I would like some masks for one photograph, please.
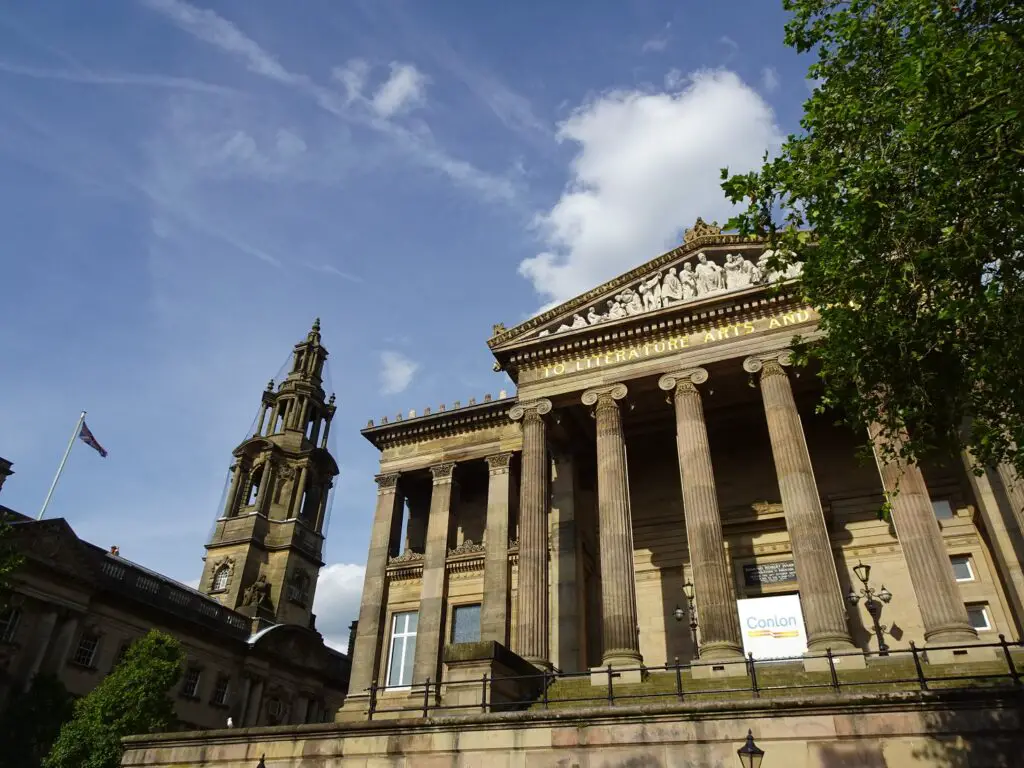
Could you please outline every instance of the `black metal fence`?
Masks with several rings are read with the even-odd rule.
[[[755,699],[776,694],[815,690],[839,694],[876,687],[910,686],[921,691],[980,687],[1022,690],[1022,677],[1011,651],[1024,647],[1023,641],[1008,641],[1001,633],[998,643],[940,646],[928,646],[927,652],[944,651],[967,654],[972,649],[1000,649],[991,662],[973,662],[970,669],[929,676],[926,667],[937,672],[950,671],[950,666],[925,664],[921,656],[926,653],[912,642],[908,649],[889,649],[885,652],[857,651],[834,653],[829,648],[825,654],[756,660],[752,653],[742,660],[680,664],[677,656],[674,664],[657,667],[611,668],[575,673],[543,670],[534,675],[495,677],[484,674],[479,681],[479,701],[467,704],[443,704],[442,697],[445,688],[457,686],[463,693],[472,689],[471,681],[426,681],[410,687],[371,686],[367,691],[369,695],[368,718],[383,714],[411,713],[426,718],[434,714],[505,712],[533,708],[547,709],[554,705],[614,706],[657,700],[684,702],[689,700],[742,695]],[[787,662],[804,662],[810,659],[824,660],[823,671],[803,673],[807,681],[765,685],[758,677]],[[706,687],[691,678],[685,686],[683,672],[708,663],[719,667],[743,665],[743,672],[722,677],[724,682],[735,682],[745,678],[744,684],[727,687]],[[674,674],[674,690],[621,690],[626,685],[645,687],[621,682],[622,673],[638,673],[649,681],[651,673]],[[552,687],[556,682],[578,679],[594,679],[599,674],[603,684],[592,686],[594,696],[551,696]],[[884,658],[890,663],[869,666],[865,669],[842,669],[842,659],[847,657]],[[914,676],[871,675],[887,669],[899,671],[901,667],[897,660],[900,656],[912,659]],[[519,698],[495,700],[494,689],[508,690],[509,686],[538,693]],[[841,675],[853,672],[843,681]]]

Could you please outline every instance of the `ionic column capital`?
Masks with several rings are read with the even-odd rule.
[[[505,452],[501,453],[495,454],[486,457],[490,475],[507,474],[509,471],[510,463],[512,456],[512,452]]]
[[[792,365],[792,350],[787,348],[758,354],[747,357],[743,363],[743,369],[749,373],[761,372],[761,378],[774,375],[785,375],[783,367]]]
[[[522,402],[517,403],[509,412],[510,417],[513,421],[538,419],[552,410],[552,404],[550,400],[545,398],[540,398],[532,401]]]
[[[397,484],[400,477],[400,473],[385,473],[378,475],[374,478],[378,486],[378,495],[397,492]]]
[[[626,397],[628,390],[625,384],[619,383],[588,389],[582,393],[581,399],[584,405],[593,406],[596,404],[614,404],[614,401],[620,400]]]
[[[455,466],[455,462],[446,462],[429,467],[433,477],[433,485],[445,484],[453,482],[453,473]]]
[[[696,385],[706,382],[709,377],[707,370],[701,367],[696,367],[662,375],[658,382],[659,389],[671,392],[696,391]]]

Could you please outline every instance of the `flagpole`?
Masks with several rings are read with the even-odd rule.
[[[56,474],[47,494],[38,516],[36,520],[41,520],[44,515],[53,494],[56,486],[76,439],[78,438],[86,414],[83,410],[79,417],[75,428],[59,466]]]

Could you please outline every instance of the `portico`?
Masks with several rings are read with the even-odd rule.
[[[789,285],[800,265],[774,272],[763,245],[726,235],[699,222],[679,248],[514,328],[497,327],[489,344],[500,369],[518,385],[517,394],[409,413],[368,425],[363,434],[381,450],[380,494],[354,657],[351,699],[355,703],[371,684],[403,696],[427,680],[444,680],[443,647],[466,639],[498,641],[539,669],[578,672],[597,667],[623,669],[698,659],[709,675],[744,657],[744,635],[736,600],[797,593],[808,653],[868,648],[873,634],[845,600],[858,559],[869,560],[903,601],[890,609],[902,636],[891,644],[976,641],[977,608],[983,605],[986,623],[1014,635],[1015,621],[986,534],[973,523],[977,501],[961,467],[878,467],[855,458],[863,439],[834,424],[836,417],[815,413],[817,379],[792,372],[790,346],[795,335],[811,340],[818,334],[817,315]],[[693,581],[699,627],[697,649],[671,614],[685,580]],[[913,493],[898,503],[893,526],[876,515],[895,473],[914,478]],[[954,568],[966,556],[985,577],[972,593]],[[944,502],[954,516],[940,520],[934,502]]]

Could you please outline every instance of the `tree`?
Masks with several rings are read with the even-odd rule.
[[[91,692],[75,704],[73,719],[62,727],[58,738],[44,764],[45,768],[117,768],[122,754],[121,740],[124,736],[169,730],[176,724],[173,703],[167,694],[181,676],[184,654],[178,641],[169,635],[153,630],[131,645],[121,663]]]
[[[11,573],[21,565],[23,558],[10,541],[12,532],[9,517],[4,511],[0,509],[0,609],[6,604],[5,595]]]
[[[859,433],[875,423],[885,438],[904,437],[887,450],[909,459],[956,455],[966,446],[981,465],[1010,460],[1024,474],[1024,184],[1024,5],[1013,0],[783,0],[792,15],[784,30],[787,45],[818,57],[808,71],[816,86],[805,106],[800,132],[787,138],[777,158],[767,158],[759,172],[731,176],[723,169],[723,188],[733,202],[746,204],[728,224],[742,234],[764,236],[781,252],[781,264],[794,256],[803,260],[802,291],[819,312],[826,338],[812,345],[798,344],[802,362],[814,361],[825,386],[821,408],[836,407]]]
[[[9,699],[5,710],[0,718],[0,768],[38,768],[57,737],[62,726],[72,716],[72,698],[59,679],[51,675],[41,675],[36,677],[27,691],[15,693]]]

